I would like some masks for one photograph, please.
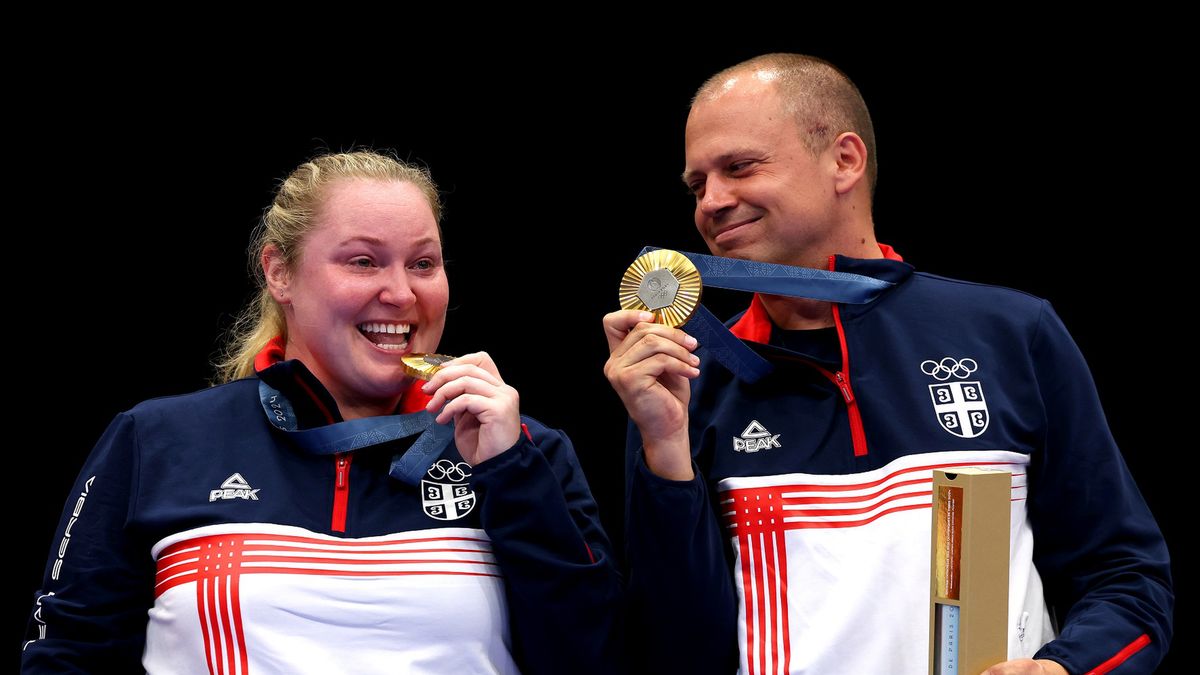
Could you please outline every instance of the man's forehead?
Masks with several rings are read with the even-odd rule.
[[[684,149],[684,180],[738,159],[767,157],[775,153],[784,135],[795,132],[795,120],[784,110],[781,100],[773,89],[760,88],[755,92],[747,92],[744,87],[738,92],[708,100],[697,100],[693,106],[686,125]]]
[[[754,87],[740,87],[721,96],[709,99],[696,101],[689,112],[685,130],[685,141],[690,142],[704,136],[716,135],[726,137],[746,134],[759,135],[762,125],[773,125],[784,111],[780,97],[774,88]]]
[[[721,80],[712,83],[703,89],[696,98],[697,103],[714,101],[731,94],[759,95],[768,90],[773,90],[777,82],[781,76],[778,70],[773,68],[758,68],[751,70],[741,70],[731,73]]]

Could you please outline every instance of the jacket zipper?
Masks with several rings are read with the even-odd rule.
[[[868,451],[862,418],[858,403],[853,393],[850,380],[850,371],[847,344],[843,325],[840,318],[840,310],[837,303],[832,303],[832,311],[835,325],[839,339],[841,354],[841,370],[835,374],[822,370],[840,390],[846,402],[852,436],[854,455],[857,457],[866,456]],[[835,271],[835,256],[830,255],[829,260],[829,271]]]
[[[331,530],[337,532],[345,532],[349,492],[349,472],[353,454],[348,452],[335,454],[334,458],[335,468],[335,487],[333,499],[331,522]],[[326,424],[333,424],[335,420],[329,409],[325,405],[321,399],[301,377],[296,376],[295,381],[309,396],[323,414]]]
[[[349,493],[349,472],[353,457],[352,453],[340,453],[335,455],[335,486],[331,527],[332,531],[339,532],[345,532],[348,499]]]

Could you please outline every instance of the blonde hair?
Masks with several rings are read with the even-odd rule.
[[[718,96],[729,78],[749,72],[770,71],[775,75],[774,80],[786,111],[793,115],[805,146],[815,156],[825,150],[842,132],[851,131],[859,135],[867,148],[867,174],[872,193],[877,181],[876,141],[872,122],[866,105],[857,87],[843,72],[828,62],[815,57],[798,54],[774,53],[759,56],[727,68],[708,79],[695,94],[692,105]]]
[[[428,170],[376,151],[362,150],[353,152],[320,155],[301,165],[279,184],[270,207],[266,209],[254,232],[248,254],[250,268],[258,290],[257,297],[242,310],[228,332],[224,347],[216,359],[214,385],[254,375],[255,356],[276,336],[288,337],[282,308],[269,293],[261,264],[262,251],[270,244],[280,251],[288,268],[293,269],[300,256],[303,245],[322,203],[324,189],[333,182],[342,179],[360,179],[407,182],[419,188],[426,199],[440,228],[442,208],[437,188]]]

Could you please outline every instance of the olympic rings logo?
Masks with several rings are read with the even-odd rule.
[[[446,459],[440,459],[432,465],[428,471],[428,475],[435,480],[448,479],[454,482],[459,482],[464,480],[472,475],[469,471],[470,465],[464,462],[455,463]]]
[[[951,357],[945,357],[939,362],[928,360],[923,361],[920,366],[923,373],[933,377],[939,381],[945,381],[952,376],[962,379],[968,377],[978,369],[978,364],[974,359],[968,358],[957,360]]]

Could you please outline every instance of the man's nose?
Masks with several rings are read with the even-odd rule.
[[[697,206],[704,215],[712,217],[722,211],[735,205],[737,200],[735,192],[729,183],[718,176],[713,176],[706,179],[703,193]]]

